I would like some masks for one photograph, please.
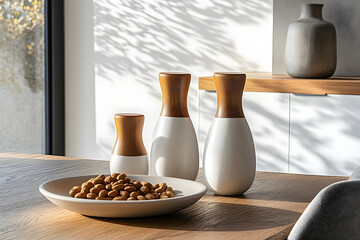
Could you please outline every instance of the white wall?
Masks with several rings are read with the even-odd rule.
[[[198,76],[210,75],[215,71],[271,71],[272,45],[272,0],[246,0],[222,1],[218,0],[150,1],[117,0],[107,1],[65,0],[66,119],[66,156],[102,159],[109,158],[115,138],[113,115],[118,112],[139,112],[145,114],[144,141],[148,151],[150,151],[151,135],[161,108],[161,93],[156,74],[161,71],[188,71],[193,75],[188,102],[190,114],[196,128],[198,128]]]
[[[92,0],[65,0],[65,109],[65,119],[66,155],[73,157],[100,159],[105,157],[100,154],[99,146],[96,142],[95,103],[94,45],[93,8],[93,4]]]

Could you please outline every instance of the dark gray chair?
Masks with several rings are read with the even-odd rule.
[[[345,240],[347,239],[355,240],[360,239],[360,168],[357,168],[348,180],[335,183],[321,190],[308,206],[293,228],[288,238],[290,240],[300,240],[304,239],[308,240],[324,239],[328,240],[333,239]]]

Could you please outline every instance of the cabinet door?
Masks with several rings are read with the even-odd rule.
[[[289,119],[289,94],[285,93],[275,93],[245,92],[243,101],[244,111],[246,117],[252,132],[255,144],[257,159],[257,170],[262,171],[269,171],[288,172],[288,159]],[[199,147],[201,159],[207,134],[216,111],[216,92],[200,91],[199,129],[198,133],[199,139]]]
[[[297,173],[328,175],[349,175],[360,163],[360,96],[346,95],[327,95],[323,96],[297,95],[291,94],[290,131],[290,172]]]

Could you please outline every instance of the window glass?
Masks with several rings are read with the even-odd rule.
[[[45,127],[44,110],[45,109],[44,76],[44,2],[36,0],[0,0],[0,152],[45,153]]]

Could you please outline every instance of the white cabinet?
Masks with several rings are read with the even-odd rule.
[[[350,95],[326,95],[322,96],[306,95],[299,95],[291,94],[290,123],[290,172],[295,173],[330,175],[350,175],[356,167],[360,166],[360,96]]]
[[[257,170],[264,171],[274,171],[307,174],[349,176],[360,164],[360,95],[308,95],[281,93],[249,92],[245,92],[243,102],[245,114],[253,134],[257,157]],[[216,111],[216,92],[200,91],[198,134],[199,138],[199,147],[201,159],[207,134],[211,123]]]
[[[257,170],[262,171],[269,171],[288,172],[289,115],[289,93],[244,92],[243,100],[244,112],[252,132],[254,139],[257,157]],[[199,141],[199,148],[201,159],[203,154],[204,146],[208,131],[215,114],[217,105],[216,96],[216,92],[200,91],[198,135]]]

